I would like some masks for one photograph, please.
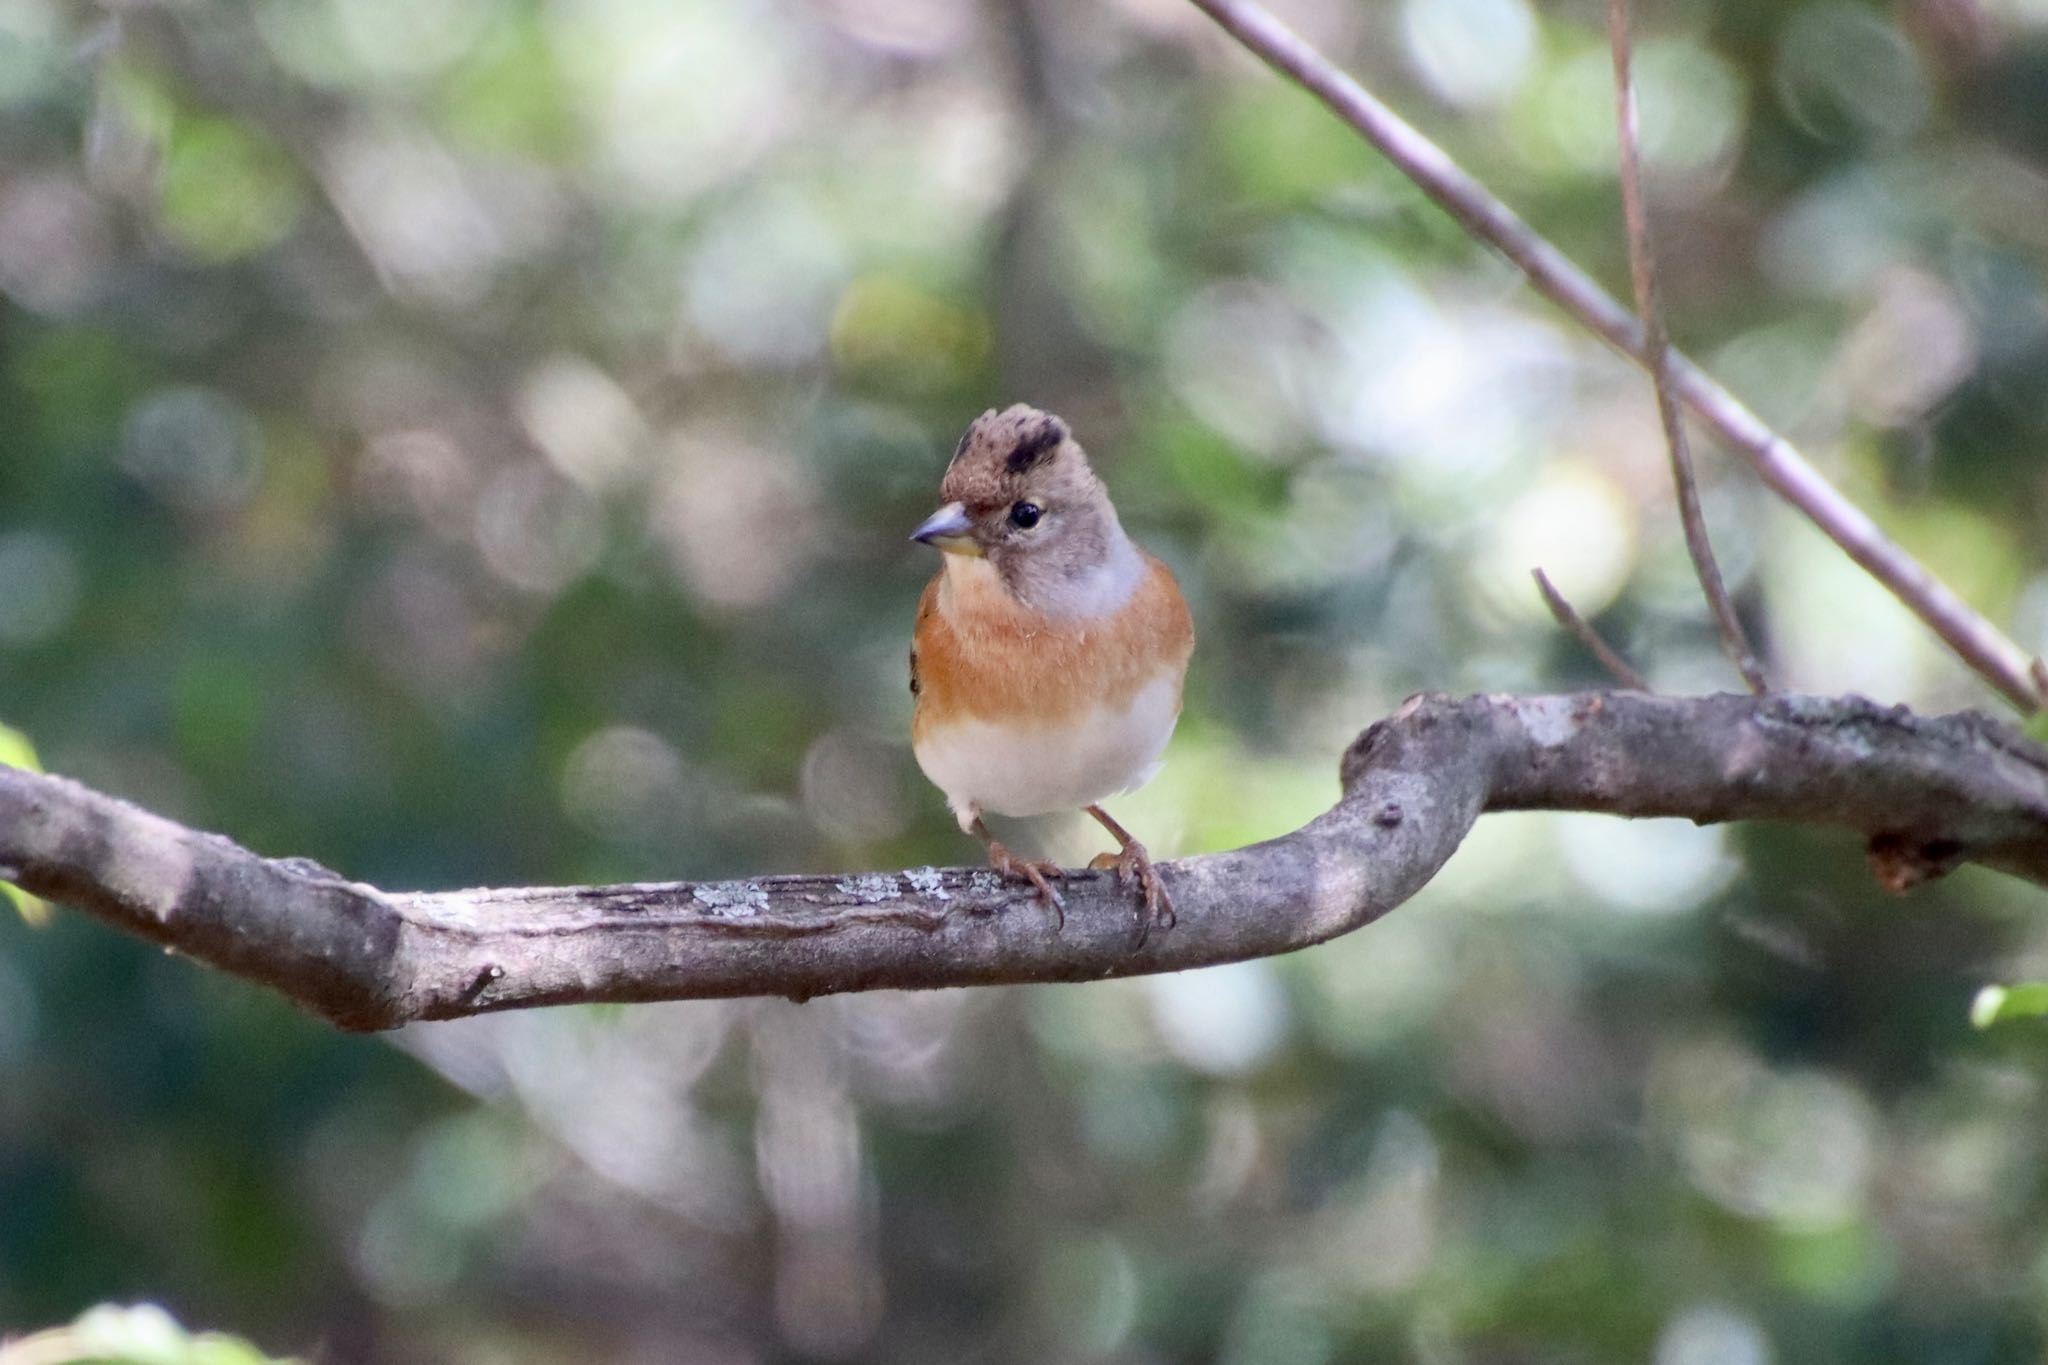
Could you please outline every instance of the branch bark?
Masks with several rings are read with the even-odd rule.
[[[1419,697],[1363,733],[1343,757],[1339,801],[1307,826],[1259,845],[1162,864],[1180,915],[1177,927],[1134,946],[1135,904],[1108,873],[1073,873],[1063,931],[1024,888],[974,868],[765,878],[750,881],[400,893],[361,884],[301,859],[271,860],[62,778],[0,767],[0,877],[239,976],[265,984],[345,1029],[375,1029],[497,1010],[576,1002],[819,994],[887,988],[1085,980],[1177,970],[1292,951],[1370,924],[1426,885],[1484,811],[1567,809],[1716,821],[1770,819],[1841,826],[1867,836],[1885,881],[1902,887],[1971,859],[2048,886],[2048,749],[1976,713],[1929,719],[1855,698],[1717,696],[1683,699],[1613,692],[1542,697]]]
[[[1502,252],[1546,298],[1640,366],[1652,364],[1648,338],[1639,319],[1443,151],[1253,0],[1191,0],[1230,35],[1278,73],[1322,101],[1476,238]],[[2048,702],[2048,671],[1895,542],[1819,473],[1793,446],[1684,355],[1673,349],[1668,359],[1671,389],[1704,423],[1752,464],[1767,485],[1796,508],[1930,627],[1978,674],[2023,712],[2032,713]]]

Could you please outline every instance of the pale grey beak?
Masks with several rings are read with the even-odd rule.
[[[911,540],[933,546],[945,552],[978,557],[983,553],[980,545],[969,536],[973,523],[961,502],[956,501],[947,504],[934,513],[912,533]]]

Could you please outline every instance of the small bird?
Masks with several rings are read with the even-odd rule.
[[[1140,942],[1151,924],[1173,925],[1173,903],[1146,850],[1098,803],[1142,785],[1155,774],[1178,719],[1194,635],[1190,613],[1172,571],[1127,538],[1104,486],[1064,421],[1020,403],[976,418],[959,442],[940,486],[942,505],[910,538],[945,551],[942,568],[921,595],[910,658],[914,753],[924,773],[943,792],[962,829],[981,839],[996,870],[1025,878],[1064,920],[1064,902],[1048,878],[1064,875],[1056,864],[1017,857],[991,834],[982,814],[1021,816],[1085,809],[1121,846],[1090,863],[1141,889]]]

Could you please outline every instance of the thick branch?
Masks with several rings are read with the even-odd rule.
[[[1546,298],[1639,365],[1651,364],[1648,340],[1640,320],[1445,153],[1253,0],[1191,0],[1236,39],[1283,76],[1310,92],[1359,133],[1476,238],[1502,252]],[[1701,420],[1754,466],[1767,485],[1800,511],[1948,643],[1965,662],[2015,705],[2031,714],[2048,698],[2048,672],[1886,535],[1785,440],[1689,359],[1674,351],[1669,355],[1669,380],[1677,395]]]
[[[737,882],[395,893],[348,881],[308,861],[268,859],[61,778],[0,767],[0,876],[235,974],[264,983],[342,1027],[365,1029],[541,1004],[767,995],[805,996],[866,989],[1086,980],[1188,968],[1292,951],[1372,923],[1423,887],[1485,810],[1570,809],[1712,821],[1759,818],[1838,825],[1869,836],[1887,880],[1903,885],[1973,859],[2048,886],[2048,750],[1974,713],[1930,719],[1852,698],[1718,696],[1685,700],[1608,692],[1551,697],[1420,697],[1365,732],[1345,756],[1338,804],[1302,829],[1258,845],[1163,865],[1179,912],[1178,926],[1134,947],[1135,904],[1108,873],[1074,873],[1063,932],[1024,889],[974,869],[767,878]]]

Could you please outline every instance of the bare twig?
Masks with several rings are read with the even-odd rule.
[[[1647,339],[1638,319],[1443,152],[1267,11],[1250,0],[1191,0],[1248,49],[1315,96],[1364,137],[1470,233],[1501,251],[1553,303],[1639,364],[1648,364]],[[2039,710],[2048,691],[2032,677],[2029,656],[1884,533],[1781,437],[1682,354],[1669,355],[1669,378],[1680,399],[1724,440],[1747,458],[1770,487],[1797,508],[1947,642],[1967,664],[2023,712]]]
[[[1712,548],[1700,500],[1683,417],[1672,389],[1670,370],[1671,348],[1658,296],[1657,269],[1642,186],[1637,109],[1631,70],[1630,0],[1609,0],[1608,20],[1615,75],[1621,186],[1634,297],[1644,334],[1645,366],[1650,374],[1670,462],[1687,547],[1727,653],[1752,692],[1765,693],[1768,685],[1722,579]]]
[[[1630,665],[1624,657],[1604,640],[1588,621],[1581,615],[1551,582],[1542,568],[1538,567],[1531,571],[1542,597],[1554,617],[1562,627],[1580,641],[1624,688],[1644,692],[1654,691],[1646,679]]]
[[[1924,718],[1854,698],[1731,695],[1680,699],[1614,691],[1550,697],[1418,697],[1364,733],[1344,756],[1338,804],[1301,829],[1255,846],[1162,864],[1178,911],[1177,927],[1131,947],[1135,899],[1110,873],[1070,873],[1063,929],[1026,887],[971,869],[764,878],[738,882],[396,893],[353,882],[305,860],[271,860],[58,777],[0,767],[0,864],[24,887],[281,993],[342,1027],[368,1028],[554,1003],[833,993],[888,988],[1086,980],[1170,971],[1287,952],[1354,930],[1386,914],[1428,883],[1483,811],[1565,809],[1717,821],[1758,818],[1840,825],[1867,835],[1886,868],[1910,867],[1915,880],[1971,859],[2048,886],[2048,750],[1979,715]]]

